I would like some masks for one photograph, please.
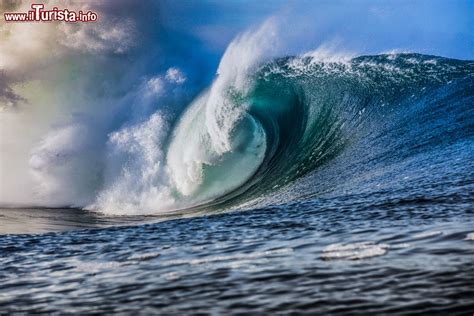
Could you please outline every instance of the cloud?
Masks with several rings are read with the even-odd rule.
[[[94,23],[60,24],[58,28],[59,33],[58,35],[61,39],[60,45],[79,51],[97,53],[112,53],[119,54],[124,53],[133,46],[133,37],[135,30],[133,21],[130,19],[123,20],[109,19],[105,18],[100,24]]]
[[[0,27],[0,68],[11,69],[29,62],[38,62],[45,58],[57,57],[71,50],[82,52],[103,53],[123,53],[133,46],[133,38],[136,31],[134,21],[128,17],[123,19],[108,12],[100,12],[100,8],[84,2],[72,2],[66,8],[77,11],[85,11],[92,10],[98,12],[101,22],[81,23],[63,23],[59,22],[43,23],[3,23]],[[31,9],[29,4],[25,2],[15,8],[14,12],[25,12]],[[47,5],[46,9],[56,5],[61,6],[61,1],[54,1]]]
[[[8,85],[6,81],[6,78],[3,73],[0,72],[0,108],[14,106],[21,101],[25,101],[25,99],[14,92]]]
[[[134,38],[136,34],[136,27],[134,21],[129,18],[121,18],[112,12],[107,12],[108,7],[99,7],[100,2],[66,2],[57,0],[49,2],[45,5],[46,10],[55,6],[68,8],[69,10],[84,11],[92,10],[98,13],[101,22],[83,23],[63,23],[59,22],[43,23],[0,23],[0,107],[11,106],[25,100],[15,92],[14,84],[25,82],[38,79],[42,80],[50,78],[58,73],[58,69],[70,59],[75,63],[80,62],[81,58],[93,57],[97,54],[106,54],[119,55],[127,53],[134,45]],[[31,9],[29,1],[11,3],[3,1],[0,7],[0,12],[26,12]]]
[[[172,82],[179,84],[181,84],[185,82],[186,80],[186,78],[180,69],[173,67],[172,67],[167,70],[165,78],[169,81]]]

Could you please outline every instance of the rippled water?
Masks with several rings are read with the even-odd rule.
[[[152,313],[175,314],[283,313],[292,312],[327,314],[419,314],[470,315],[474,309],[474,249],[472,195],[453,192],[420,197],[407,191],[401,191],[395,196],[384,193],[352,195],[337,198],[309,200],[304,202],[239,212],[125,227],[116,227],[27,235],[4,235],[0,237],[1,265],[0,312],[86,313],[108,313],[117,312],[147,314]]]

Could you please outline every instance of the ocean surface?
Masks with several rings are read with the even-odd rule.
[[[177,315],[184,314],[276,314],[364,315],[371,314],[410,315],[472,315],[474,311],[474,62],[415,54],[388,54],[373,56],[364,56],[342,61],[321,61],[309,56],[280,58],[267,62],[247,76],[245,89],[221,76],[173,123],[171,136],[166,142],[166,158],[174,190],[165,190],[173,199],[157,213],[148,211],[130,215],[111,201],[128,200],[123,190],[117,198],[109,191],[90,208],[4,208],[0,210],[0,313],[100,314],[104,313]]]

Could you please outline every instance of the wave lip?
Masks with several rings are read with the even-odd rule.
[[[251,116],[244,114],[233,127],[228,147],[224,150],[214,145],[212,133],[207,127],[205,102],[201,99],[181,119],[174,134],[168,151],[167,160],[174,186],[183,197],[192,199],[192,203],[200,203],[210,201],[227,193],[244,184],[256,171],[264,159],[266,150],[266,136],[264,130]]]

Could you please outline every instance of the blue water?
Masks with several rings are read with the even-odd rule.
[[[220,160],[221,165],[204,169],[203,187],[196,192],[203,197],[196,206],[159,215],[141,216],[114,216],[78,209],[1,209],[0,214],[0,313],[118,313],[151,314],[330,314],[353,315],[380,314],[471,315],[474,310],[474,63],[413,54],[358,57],[346,63],[326,63],[293,57],[276,60],[263,66],[253,75],[252,87],[244,96],[232,92],[228,98],[234,102],[249,104],[244,121],[233,133],[239,137],[239,148]],[[226,168],[232,163],[249,164],[248,154],[261,157],[260,137],[265,137],[264,157],[253,173],[235,173]],[[230,176],[242,178],[219,191],[214,182]]]

